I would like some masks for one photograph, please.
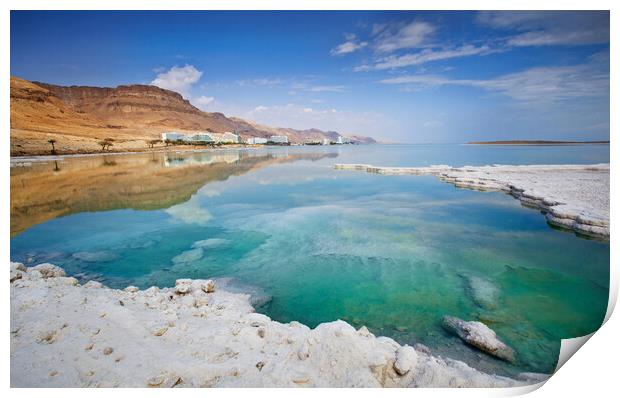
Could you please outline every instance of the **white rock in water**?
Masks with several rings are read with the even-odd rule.
[[[216,238],[212,238],[210,239],[209,239],[197,241],[192,244],[192,248],[215,248],[225,246],[229,244],[230,240],[226,239]]]
[[[455,334],[467,343],[489,354],[510,362],[514,362],[515,358],[513,350],[500,340],[497,337],[496,333],[481,322],[472,321],[467,322],[455,317],[448,316],[444,316],[443,321],[443,327],[447,330]]]
[[[61,268],[52,264],[47,263],[43,263],[29,269],[40,272],[43,278],[59,277],[63,277],[66,275],[64,270]]]
[[[173,257],[172,261],[174,264],[187,263],[193,262],[199,260],[203,257],[204,253],[203,248],[196,248],[191,250],[185,251],[178,255]]]
[[[135,286],[132,285],[127,287],[123,290],[126,291],[124,292],[135,293],[139,291],[139,288]]]
[[[396,360],[393,365],[394,369],[398,374],[402,376],[409,372],[410,370],[414,369],[417,363],[417,354],[413,347],[406,345],[399,348],[396,352]]]
[[[86,262],[109,262],[118,259],[118,255],[110,251],[103,251],[89,252],[86,251],[82,252],[73,253],[72,257],[78,260]]]

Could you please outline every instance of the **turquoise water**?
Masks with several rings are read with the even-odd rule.
[[[33,263],[51,261],[82,280],[97,279],[111,286],[171,286],[177,278],[222,278],[234,289],[251,291],[259,311],[285,323],[295,319],[311,326],[341,318],[356,326],[367,325],[374,334],[388,335],[405,344],[421,342],[439,354],[460,359],[481,370],[510,375],[520,371],[550,372],[555,368],[561,339],[583,335],[598,329],[606,311],[609,281],[609,244],[550,228],[542,215],[504,194],[457,189],[430,176],[385,176],[331,169],[334,163],[369,163],[378,165],[599,163],[609,161],[609,146],[497,147],[451,145],[423,146],[356,146],[317,148],[285,148],[167,155],[132,155],[78,158],[11,168],[12,227],[11,259]],[[484,321],[517,352],[517,362],[511,365],[477,352],[443,331],[440,325],[443,314]],[[482,280],[488,296],[480,300],[470,281]],[[146,166],[158,178],[150,182],[142,175]],[[39,193],[42,181],[49,185]]]

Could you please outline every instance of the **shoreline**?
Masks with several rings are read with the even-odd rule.
[[[608,163],[588,165],[531,165],[511,166],[505,165],[452,167],[445,165],[439,165],[427,167],[383,167],[364,164],[335,164],[334,168],[340,170],[350,170],[387,175],[433,175],[442,181],[452,184],[457,187],[485,191],[502,191],[518,199],[522,205],[539,210],[544,214],[549,224],[562,229],[571,230],[577,234],[608,241],[610,234],[609,197],[610,193],[609,178],[610,167]]]
[[[522,373],[516,379],[483,373],[457,360],[435,356],[424,346],[401,346],[389,337],[376,337],[364,327],[357,330],[342,320],[320,324],[313,330],[298,322],[280,323],[254,311],[248,294],[231,293],[219,288],[212,280],[180,279],[172,289],[153,287],[143,290],[130,286],[122,290],[108,288],[93,280],[80,286],[76,278],[66,276],[61,268],[46,263],[29,269],[19,263],[11,263],[11,387],[320,387],[533,387],[546,381],[550,375]]]
[[[281,147],[279,146],[232,145],[224,147],[194,148],[186,148],[168,147],[168,149],[163,148],[159,148],[155,150],[135,151],[100,152],[84,153],[79,153],[48,155],[30,155],[10,156],[10,162],[13,166],[13,163],[38,162],[60,160],[68,158],[75,158],[86,157],[103,156],[136,155],[143,154],[176,153],[180,152],[187,153],[204,152],[209,151],[251,149]]]

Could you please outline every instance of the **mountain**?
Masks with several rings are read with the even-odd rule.
[[[341,134],[316,129],[302,130],[266,126],[234,117],[228,117],[221,113],[201,111],[176,92],[149,85],[123,85],[113,88],[81,86],[61,86],[29,81],[11,76],[11,155],[48,154],[51,147],[47,140],[54,139],[56,149],[61,153],[92,152],[100,149],[98,142],[105,138],[114,138],[114,150],[145,149],[149,140],[159,138],[162,132],[172,130],[184,132],[211,131],[218,133],[234,130],[243,137],[267,137],[273,135],[286,135],[293,144],[326,139],[335,140]],[[368,137],[354,137],[353,142],[367,143],[375,141]]]

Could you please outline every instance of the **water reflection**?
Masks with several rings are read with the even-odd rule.
[[[337,157],[338,153],[290,153],[286,152],[260,153],[245,151],[207,151],[191,153],[157,153],[134,155],[113,155],[70,158],[11,167],[11,237],[33,226],[54,218],[85,211],[101,211],[126,208],[142,210],[164,209],[187,201],[201,187],[213,181],[223,181],[232,176],[239,175],[276,163],[293,162],[299,160],[317,160],[328,157]]]

